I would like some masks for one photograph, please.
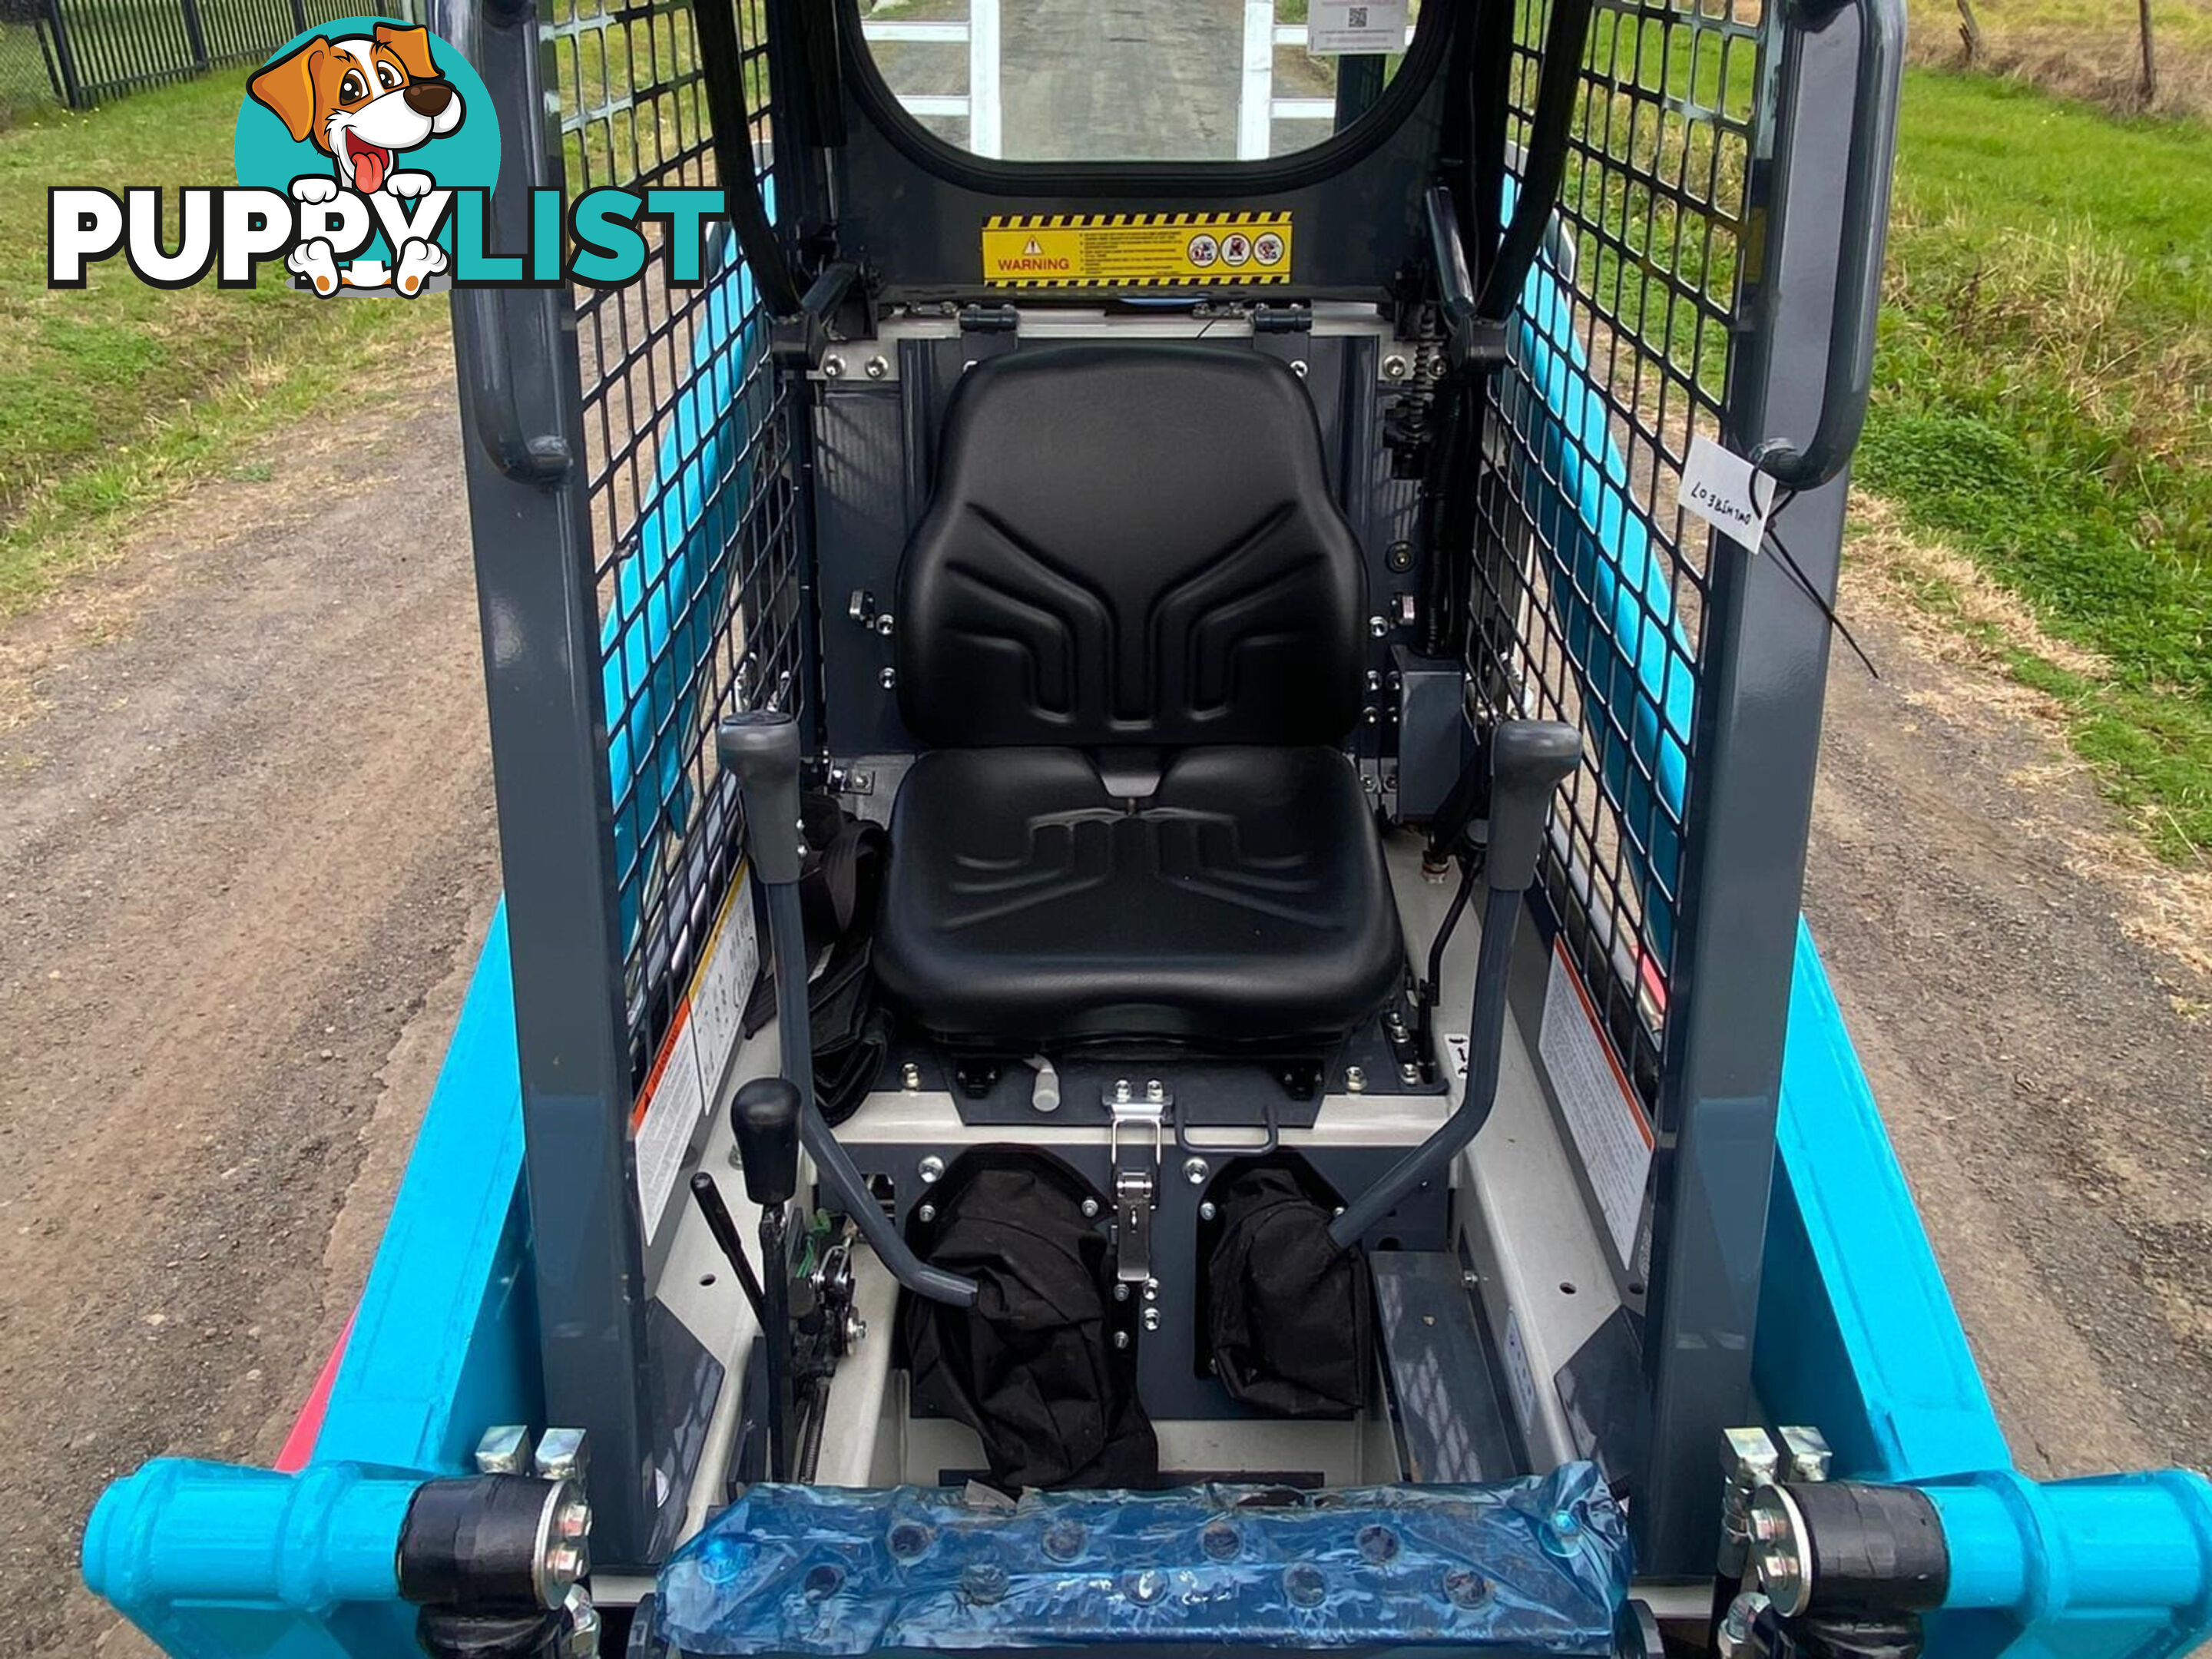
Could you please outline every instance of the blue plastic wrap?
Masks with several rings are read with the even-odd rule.
[[[653,1632],[681,1656],[860,1655],[896,1649],[955,1650],[1135,1644],[1221,1644],[1298,1649],[1437,1644],[1561,1655],[1608,1655],[1632,1574],[1624,1521],[1595,1466],[1577,1462],[1540,1479],[1482,1486],[1386,1486],[1303,1494],[1274,1488],[1214,1486],[1169,1492],[1029,1493],[1017,1505],[938,1488],[844,1490],[763,1485],[752,1487],[673,1557],[659,1575]]]

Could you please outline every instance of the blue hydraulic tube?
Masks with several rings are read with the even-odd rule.
[[[208,1597],[234,1603],[254,1601],[300,1610],[324,1609],[340,1602],[392,1601],[398,1597],[397,1559],[400,1533],[422,1478],[372,1474],[356,1464],[312,1465],[295,1475],[184,1459],[157,1459],[108,1487],[93,1510],[82,1546],[82,1571],[90,1588],[127,1612]]]
[[[2192,1613],[2198,1628],[2212,1612],[2212,1482],[2179,1469],[2045,1484],[2008,1470],[1978,1474],[1958,1483],[1923,1487],[1942,1522],[1952,1565],[1947,1608],[2005,1610],[2027,1620],[2063,1620],[2096,1613],[2166,1609]]]

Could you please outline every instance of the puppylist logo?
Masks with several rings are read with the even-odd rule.
[[[474,69],[450,43],[425,29],[368,16],[338,21],[295,37],[247,78],[235,136],[236,186],[187,186],[175,191],[174,232],[164,239],[164,188],[53,186],[49,192],[49,287],[83,288],[89,265],[120,255],[133,275],[149,285],[174,289],[214,276],[221,288],[252,288],[262,265],[280,261],[295,288],[319,295],[416,295],[455,286],[620,285],[637,279],[656,256],[676,286],[700,282],[704,224],[725,211],[720,190],[590,190],[566,210],[559,191],[533,190],[524,249],[490,246],[490,193],[499,172],[501,143],[489,94]]]

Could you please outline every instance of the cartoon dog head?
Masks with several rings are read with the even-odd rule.
[[[340,184],[363,193],[379,190],[394,171],[394,155],[455,131],[463,120],[464,105],[459,91],[440,75],[431,56],[426,29],[379,24],[371,36],[312,39],[258,73],[250,82],[251,95],[283,120],[295,142],[308,138],[335,160]]]

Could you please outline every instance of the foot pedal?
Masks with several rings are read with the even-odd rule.
[[[1376,1311],[1401,1469],[1407,1481],[1422,1484],[1498,1481],[1521,1474],[1528,1466],[1519,1422],[1508,1401],[1504,1360],[1488,1337],[1457,1257],[1445,1252],[1382,1251],[1370,1255]]]

